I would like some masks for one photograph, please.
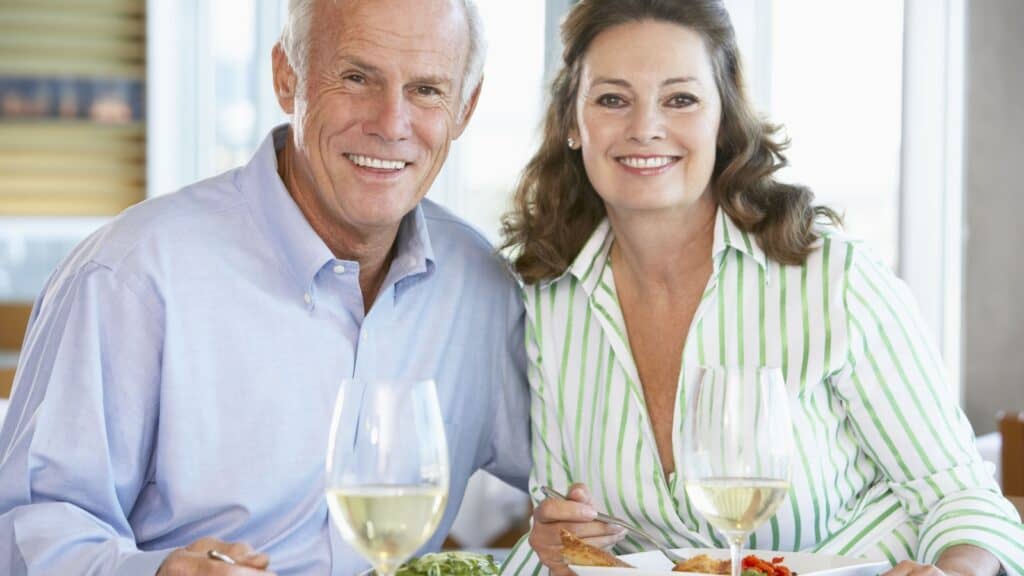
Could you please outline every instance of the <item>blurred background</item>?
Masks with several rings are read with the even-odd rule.
[[[793,142],[783,179],[809,184],[820,201],[844,213],[849,231],[862,238],[909,284],[977,434],[995,431],[998,410],[1024,410],[1024,355],[1017,350],[1024,337],[1024,269],[1018,252],[1024,206],[1016,164],[1024,151],[1024,66],[1024,2],[1013,0],[727,0],[744,56],[750,93],[762,113],[784,126]],[[246,162],[270,128],[284,121],[271,91],[270,51],[282,26],[287,0],[0,0],[0,396],[8,396],[30,304],[50,272],[73,245],[128,206]],[[483,95],[472,124],[456,145],[430,196],[471,221],[494,242],[513,187],[536,142],[548,82],[559,59],[558,23],[573,0],[480,0],[490,45]],[[452,535],[453,546],[504,546],[524,529],[527,500],[485,475],[477,475]],[[998,464],[999,434],[983,437],[985,452]]]

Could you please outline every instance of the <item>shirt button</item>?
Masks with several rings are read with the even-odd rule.
[[[345,272],[345,268],[342,264],[338,264],[333,267],[333,272],[338,275],[344,274]]]
[[[368,331],[364,330],[361,335],[360,337],[361,341],[365,342],[368,338]]]
[[[309,293],[305,293],[303,298],[305,303],[308,304],[310,304],[312,300],[311,296]]]

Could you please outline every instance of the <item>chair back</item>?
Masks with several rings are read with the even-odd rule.
[[[13,382],[18,349],[22,343],[31,310],[31,303],[22,303],[0,302],[0,398],[5,398],[9,396]]]
[[[1001,413],[998,417],[999,429],[1001,436],[1001,456],[1002,486],[1005,496],[1024,497],[1024,412],[1016,412],[1014,413]]]

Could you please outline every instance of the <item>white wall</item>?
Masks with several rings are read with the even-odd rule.
[[[1021,173],[1024,153],[1024,64],[1024,3],[1019,0],[985,0],[967,3],[967,57],[966,62],[967,104],[965,157],[967,242],[965,255],[964,348],[964,394],[966,411],[979,434],[995,429],[994,415],[997,410],[1024,410],[1024,214],[1024,178]]]

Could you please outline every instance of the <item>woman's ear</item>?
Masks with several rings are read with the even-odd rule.
[[[566,143],[569,148],[573,150],[579,150],[581,147],[581,141],[578,130],[574,127],[569,130],[567,139]]]

